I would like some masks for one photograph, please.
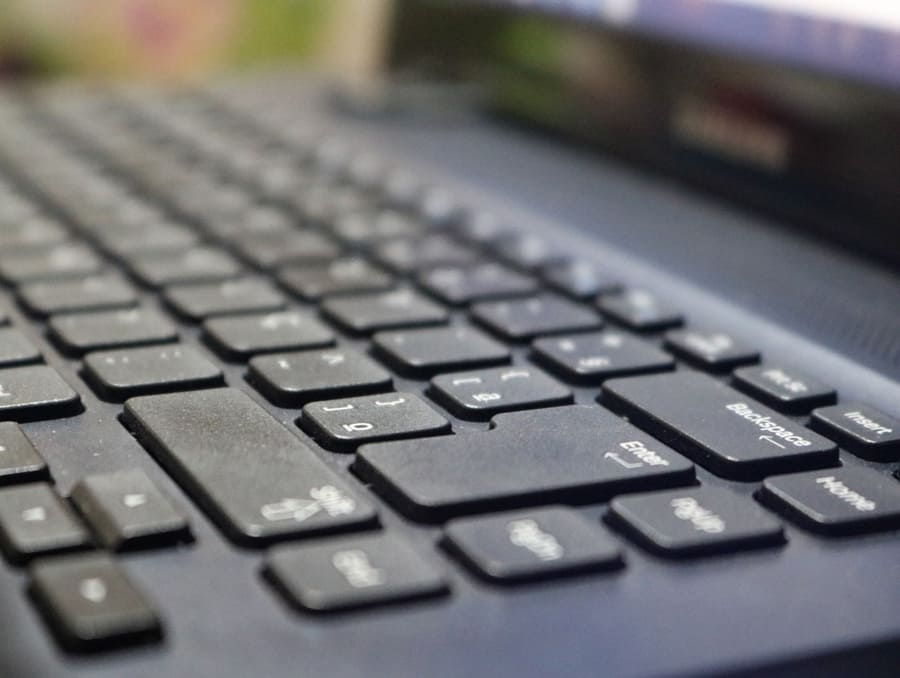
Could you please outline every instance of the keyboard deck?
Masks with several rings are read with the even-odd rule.
[[[597,262],[505,222],[435,182],[296,116],[295,102],[276,88],[167,93],[54,91],[0,99],[0,278],[7,289],[0,316],[0,546],[26,591],[16,591],[67,657],[90,652],[76,668],[90,673],[132,656],[141,675],[180,646],[179,627],[205,625],[211,643],[217,626],[198,595],[193,613],[170,609],[171,598],[220,580],[229,610],[241,610],[241,595],[284,614],[253,628],[312,635],[331,624],[356,625],[400,615],[435,637],[452,627],[454,644],[467,641],[466,629],[441,617],[445,609],[483,596],[497,615],[507,598],[537,607],[583,589],[597,607],[626,594],[658,569],[671,588],[659,597],[677,609],[679,588],[724,562],[756,589],[785,561],[819,551],[852,559],[857,544],[895,554],[900,520],[900,421],[881,410],[893,404],[849,400],[829,384],[828,369],[812,374],[794,367],[791,354],[770,355],[724,326],[700,326],[662,290],[626,284]],[[428,657],[410,656],[393,675],[452,675],[445,669],[428,672]],[[352,662],[338,669],[314,658],[331,675],[368,675]],[[884,605],[897,600],[896,571],[881,573],[889,584]],[[637,605],[621,636],[633,634],[646,610]],[[77,466],[65,461],[67,445],[84,451]],[[740,591],[714,583],[721,603]],[[238,666],[267,666],[252,652]],[[587,668],[572,659],[573,676]]]

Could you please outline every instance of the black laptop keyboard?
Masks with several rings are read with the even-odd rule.
[[[827,539],[900,527],[900,487],[889,464],[900,459],[900,424],[869,403],[844,402],[827,383],[827,373],[806,375],[791,367],[789,355],[764,355],[722,327],[696,327],[659,292],[625,286],[600,267],[499,222],[432,183],[302,121],[286,123],[290,100],[248,91],[233,93],[58,93],[0,99],[0,277],[20,309],[0,309],[0,536],[9,564],[28,565],[33,599],[64,646],[85,651],[160,638],[165,616],[128,576],[115,553],[136,548],[163,549],[192,541],[186,513],[141,469],[85,475],[64,498],[53,486],[53,472],[18,423],[91,416],[91,398],[117,404],[121,422],[231,542],[248,547],[272,547],[263,557],[267,583],[291,606],[318,614],[453,594],[446,573],[452,568],[501,585],[568,576],[626,577],[631,544],[690,568],[691,558],[760,548],[790,549],[785,522]],[[434,549],[427,553],[379,519],[390,512],[435,531]],[[585,518],[582,505],[605,505],[602,521]],[[53,361],[29,338],[49,337]],[[44,361],[77,370],[66,377]]]

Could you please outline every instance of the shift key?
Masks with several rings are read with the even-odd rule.
[[[835,444],[713,378],[699,373],[676,372],[667,374],[612,380],[605,383],[603,403],[625,416],[634,423],[720,476],[741,480],[757,480],[769,475],[838,465],[838,450]]]
[[[232,388],[132,398],[126,402],[123,421],[142,443],[234,541],[251,544],[295,536],[305,536],[363,528],[376,523],[376,513],[372,505],[363,498],[304,443],[245,394]]]

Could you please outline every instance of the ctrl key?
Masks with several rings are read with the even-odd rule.
[[[62,645],[69,650],[85,652],[105,649],[119,645],[159,640],[162,635],[162,627],[158,614],[110,556],[102,554],[89,554],[36,562],[30,569],[31,580],[30,593]]]
[[[323,540],[296,546],[275,547],[268,556],[265,575],[290,603],[308,612],[327,613],[437,596],[448,592],[448,586],[443,574],[420,555],[399,536],[383,534]]]

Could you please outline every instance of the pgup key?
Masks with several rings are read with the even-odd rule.
[[[418,397],[409,393],[386,393],[386,394],[343,400],[336,400],[311,403],[304,407],[301,424],[321,445],[340,451],[351,451],[360,444],[395,439],[436,435],[450,432],[450,423]]]

